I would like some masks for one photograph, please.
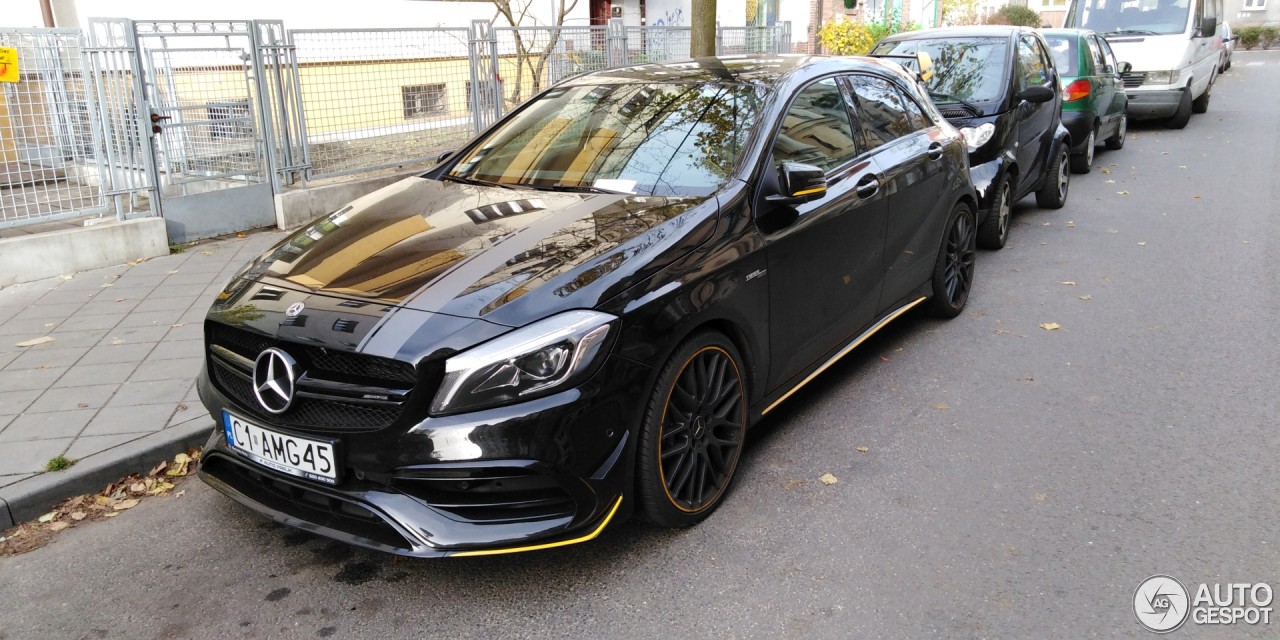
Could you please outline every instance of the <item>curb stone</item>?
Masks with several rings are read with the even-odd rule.
[[[107,484],[134,473],[146,473],[159,462],[187,449],[203,445],[215,427],[212,418],[206,416],[181,423],[102,452],[83,458],[70,468],[59,472],[45,472],[0,489],[0,531],[37,517],[59,502],[72,496],[97,492]]]

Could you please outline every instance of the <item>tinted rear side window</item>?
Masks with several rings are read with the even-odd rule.
[[[849,79],[857,101],[858,114],[867,148],[870,149],[893,141],[924,126],[922,113],[917,124],[908,112],[907,100],[892,83],[884,79],[861,75],[853,75]]]

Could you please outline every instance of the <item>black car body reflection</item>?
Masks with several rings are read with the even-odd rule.
[[[228,496],[279,521],[362,546],[413,556],[477,555],[543,548],[587,540],[633,512],[662,525],[687,526],[710,514],[730,484],[745,429],[876,329],[922,302],[944,317],[960,313],[973,275],[973,194],[962,137],[934,109],[913,77],[893,63],[786,56],[713,59],[618,69],[581,76],[540,94],[430,172],[367,195],[291,236],[233,277],[208,314],[207,366],[197,387],[218,424],[201,464],[201,477]]]

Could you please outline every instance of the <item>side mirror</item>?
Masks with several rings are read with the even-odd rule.
[[[1122,61],[1118,63],[1119,74],[1128,74],[1132,69],[1132,63]]]
[[[456,150],[448,150],[443,152],[438,156],[436,160],[437,164],[443,162],[454,154]]]
[[[1035,103],[1042,103],[1052,101],[1057,93],[1051,88],[1047,86],[1031,86],[1017,93],[1014,97],[1019,100]]]
[[[780,182],[781,194],[768,196],[766,200],[773,203],[782,204],[798,204],[819,199],[825,196],[827,189],[825,173],[821,168],[811,165],[799,163],[784,162],[780,169]]]
[[[1218,25],[1217,18],[1213,16],[1206,16],[1201,18],[1199,25],[1200,36],[1205,37],[1215,34]]]

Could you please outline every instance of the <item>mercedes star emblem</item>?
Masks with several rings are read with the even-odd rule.
[[[299,315],[305,308],[305,304],[301,302],[297,302],[290,305],[286,310],[285,315],[288,317],[295,317]]]
[[[260,353],[256,359],[253,374],[254,393],[261,406],[270,413],[279,414],[287,410],[293,401],[297,377],[295,369],[297,364],[295,360],[281,349],[269,348]]]

